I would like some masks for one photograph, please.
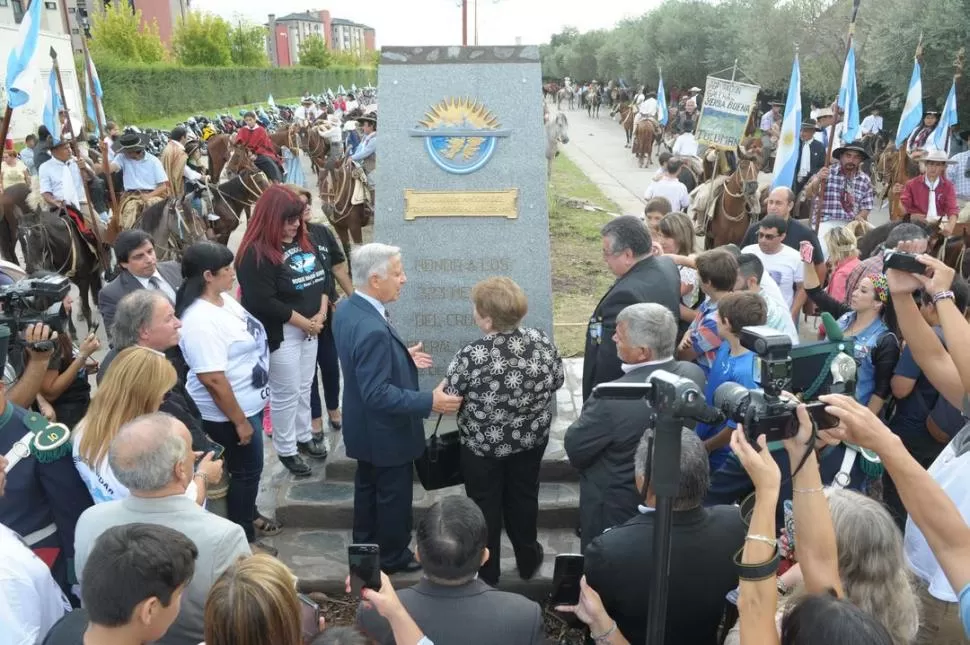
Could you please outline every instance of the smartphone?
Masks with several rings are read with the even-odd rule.
[[[899,251],[887,250],[884,255],[884,269],[894,269],[916,274],[924,274],[927,268],[925,265],[919,262],[916,255]]]
[[[556,556],[555,561],[553,581],[552,604],[573,606],[579,603],[581,590],[580,581],[584,573],[584,556],[579,554],[561,554]]]
[[[311,599],[303,594],[298,594],[298,598],[300,603],[301,617],[301,628],[303,640],[305,644],[310,642],[318,635],[319,631],[320,607]]]
[[[379,546],[375,544],[353,544],[348,547],[348,557],[352,595],[359,596],[364,588],[379,590],[381,586],[380,551]]]
[[[212,461],[221,460],[226,448],[220,444],[214,442],[210,440],[210,449],[195,457],[195,466],[197,467],[208,452],[212,452],[213,454]]]
[[[96,335],[98,330],[99,330],[101,322],[99,321],[94,321],[90,329],[89,333],[91,334],[95,334]]]
[[[818,430],[824,430],[834,428],[838,426],[840,422],[839,418],[829,413],[825,410],[826,404],[820,401],[809,403],[805,405],[810,417],[813,419]]]

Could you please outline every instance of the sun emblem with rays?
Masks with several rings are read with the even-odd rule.
[[[419,127],[411,131],[412,136],[425,137],[425,146],[432,160],[440,167],[450,173],[465,174],[475,171],[485,165],[494,151],[497,137],[508,136],[508,131],[502,130],[498,120],[483,103],[470,98],[446,98],[430,108],[418,125]]]

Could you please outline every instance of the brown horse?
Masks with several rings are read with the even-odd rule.
[[[738,148],[736,152],[738,161],[735,170],[725,181],[713,207],[713,216],[708,222],[705,234],[705,249],[711,249],[730,243],[740,244],[750,224],[754,219],[752,212],[757,204],[758,178],[762,160],[757,152],[751,153]]]
[[[169,198],[147,207],[137,216],[132,228],[142,230],[152,235],[158,261],[180,261],[185,249],[192,244],[206,238],[206,227],[201,217],[192,213],[191,192],[180,201],[175,198]]]
[[[633,136],[633,123],[635,112],[631,103],[616,103],[610,114],[611,118],[619,113],[620,117],[619,122],[624,129],[626,136],[626,142],[625,147],[631,147]]]
[[[659,126],[655,120],[648,118],[642,120],[634,126],[634,130],[632,148],[632,153],[637,157],[638,167],[644,168],[644,158],[646,158],[646,166],[650,166],[653,162],[652,157],[654,144],[658,133]]]
[[[362,229],[370,223],[371,211],[363,204],[353,204],[352,200],[355,186],[354,173],[355,165],[347,158],[343,163],[330,170],[322,169],[318,171],[318,189],[325,214],[339,236],[349,264],[351,241],[355,244],[362,244]]]
[[[278,156],[282,157],[282,147],[288,147],[295,153],[299,146],[299,138],[300,128],[297,124],[292,124],[285,128],[269,133],[269,137],[276,148],[276,152]]]
[[[230,140],[230,135],[224,134],[217,134],[210,137],[206,143],[209,171],[209,175],[214,181],[218,181],[223,169],[230,160],[232,153],[232,146]]]
[[[92,302],[97,302],[101,287],[101,266],[98,256],[73,225],[68,223],[67,219],[45,209],[28,209],[20,212],[19,233],[25,244],[26,269],[28,274],[41,270],[51,271],[67,276],[79,289],[82,315],[88,328],[92,327],[93,319]]]
[[[6,189],[0,196],[0,256],[4,260],[15,264],[19,264],[16,254],[16,245],[19,238],[21,242],[21,247],[26,257],[26,246],[19,232],[19,222],[21,214],[33,209],[28,204],[27,199],[31,192],[31,187],[26,184],[16,184]]]
[[[209,187],[214,211],[221,218],[213,226],[213,234],[216,241],[222,244],[227,244],[232,233],[239,226],[243,212],[248,215],[249,210],[270,183],[265,174],[255,169],[248,169],[243,171],[231,180]]]

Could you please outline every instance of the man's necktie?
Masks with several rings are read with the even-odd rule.
[[[167,291],[163,288],[160,280],[155,276],[151,276],[148,280],[150,285],[154,290],[158,291],[163,294],[166,298],[171,299]]]

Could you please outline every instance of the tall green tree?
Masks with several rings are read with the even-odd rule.
[[[312,35],[304,38],[299,44],[298,49],[298,61],[299,65],[324,69],[330,65],[332,60],[331,52],[327,49],[326,44],[322,37],[317,35]]]
[[[129,10],[127,3],[114,3],[105,8],[105,13],[96,12],[92,14],[90,49],[92,56],[98,61],[154,63],[164,60],[166,52],[160,38],[158,26],[155,21],[148,23],[144,20],[140,10],[133,12]]]
[[[266,36],[266,31],[264,27],[252,23],[239,18],[231,27],[229,35],[230,50],[232,63],[239,66],[256,67],[266,67],[269,63],[265,44]]]
[[[232,64],[230,40],[230,26],[225,20],[218,16],[206,12],[190,11],[185,18],[180,20],[174,31],[172,39],[172,48],[176,58],[182,64],[188,66],[201,66],[220,67]]]

